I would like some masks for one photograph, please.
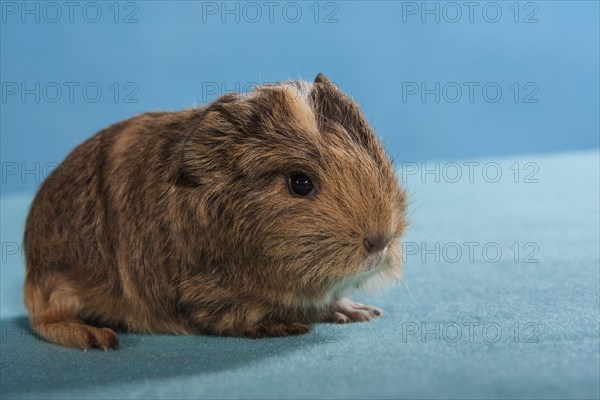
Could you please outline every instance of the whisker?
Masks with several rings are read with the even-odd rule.
[[[403,278],[402,282],[405,287],[406,288],[409,295],[414,302],[419,305],[422,305],[413,295],[408,286],[406,283],[406,282]]]

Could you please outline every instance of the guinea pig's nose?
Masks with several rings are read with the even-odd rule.
[[[383,236],[378,236],[372,235],[374,236],[369,236],[365,238],[363,242],[366,249],[370,254],[375,253],[382,250],[386,248],[391,239]]]

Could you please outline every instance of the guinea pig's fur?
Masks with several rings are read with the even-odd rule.
[[[207,106],[176,112],[155,112],[143,114],[107,127],[77,147],[45,181],[34,199],[26,224],[24,241],[26,258],[25,300],[34,330],[51,342],[79,348],[118,348],[118,339],[111,328],[153,333],[240,335],[252,337],[279,336],[308,332],[311,323],[363,321],[379,315],[381,310],[345,299],[347,293],[367,285],[398,281],[402,268],[400,237],[405,229],[406,196],[395,175],[393,165],[359,107],[321,73],[313,82],[293,81],[261,86],[247,94],[226,94]],[[294,194],[289,176],[308,176],[314,185],[313,195]]]

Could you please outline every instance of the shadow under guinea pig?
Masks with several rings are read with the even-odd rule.
[[[39,337],[32,329],[26,316],[13,319],[1,319],[1,359],[2,371],[0,385],[2,398],[36,396],[56,390],[151,379],[161,379],[178,376],[191,376],[249,367],[257,361],[284,353],[300,351],[304,348],[330,344],[339,341],[341,335],[340,326],[335,324],[316,324],[313,330],[305,335],[277,338],[267,338],[259,340],[235,337],[202,336],[148,335],[119,332],[120,350],[104,352],[95,348],[85,352],[78,349],[56,346]]]

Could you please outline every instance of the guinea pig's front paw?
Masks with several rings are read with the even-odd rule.
[[[286,322],[269,321],[260,323],[249,328],[244,332],[244,336],[256,339],[266,337],[275,337],[297,335],[306,333],[310,331],[310,326],[296,322],[292,323]]]
[[[347,298],[342,298],[334,303],[331,308],[330,317],[331,321],[338,323],[359,322],[364,322],[369,321],[383,314],[382,310],[376,307],[362,304],[351,300]]]

